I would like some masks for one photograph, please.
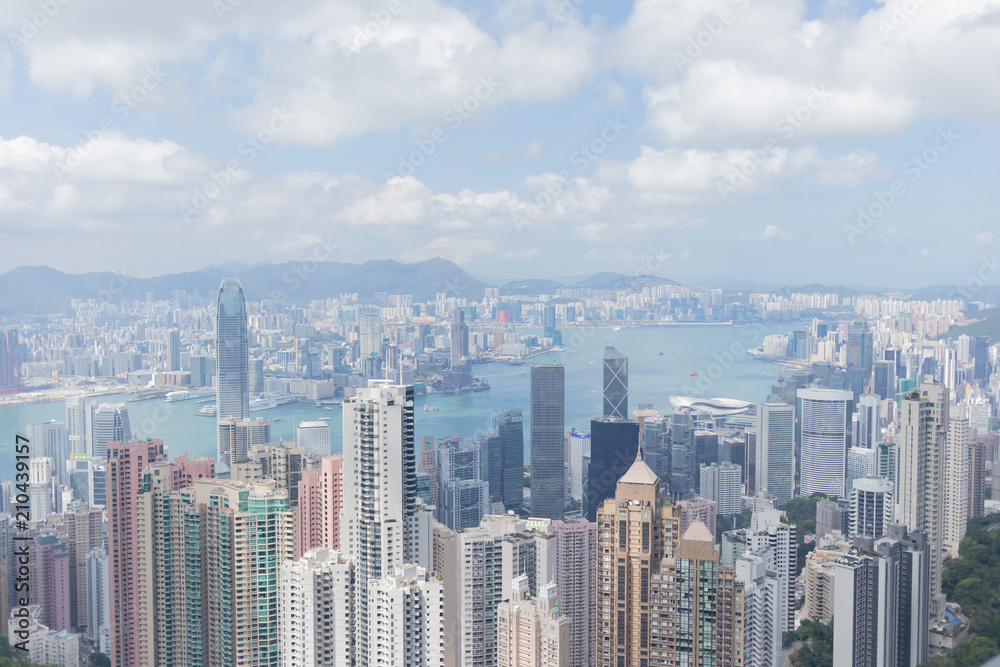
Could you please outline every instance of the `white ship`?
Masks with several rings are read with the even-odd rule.
[[[213,417],[217,415],[217,407],[214,403],[210,405],[205,405],[195,414],[201,416],[209,416]]]
[[[164,402],[175,402],[209,397],[213,397],[217,394],[215,389],[199,389],[195,390],[185,390],[169,392],[164,398]]]

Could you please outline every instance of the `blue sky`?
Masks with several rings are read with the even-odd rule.
[[[7,0],[0,8],[0,189],[0,272],[25,264],[45,264],[70,272],[109,270],[147,276],[229,262],[281,261],[311,257],[322,239],[336,239],[336,261],[452,259],[473,272],[503,278],[643,271],[702,284],[720,276],[791,284],[817,282],[909,286],[964,282],[977,264],[997,251],[1000,165],[995,157],[1000,113],[1000,9],[989,0],[925,1],[641,0],[634,2],[559,1],[303,0],[289,7],[259,0],[184,0],[147,6],[115,0]]]

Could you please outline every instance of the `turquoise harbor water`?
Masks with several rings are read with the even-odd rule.
[[[663,415],[671,411],[668,397],[675,394],[733,398],[751,401],[763,401],[779,373],[778,367],[753,360],[744,351],[761,344],[764,335],[777,332],[779,327],[753,325],[745,327],[682,327],[603,329],[563,329],[565,351],[545,353],[522,365],[477,364],[473,374],[487,379],[492,387],[488,391],[418,397],[416,405],[416,435],[445,436],[455,434],[469,436],[487,431],[492,416],[513,407],[524,411],[525,439],[528,443],[530,363],[563,363],[566,368],[566,429],[589,430],[590,419],[601,414],[602,361],[605,338],[613,336],[615,347],[629,358],[629,409],[649,403]],[[194,400],[167,404],[160,399],[127,403],[132,430],[141,436],[162,438],[171,456],[186,452],[194,456],[215,456],[215,419],[194,414],[203,405]],[[14,439],[29,423],[66,419],[63,401],[40,404],[0,408],[0,479],[12,479],[14,468]],[[252,413],[253,417],[270,418],[273,439],[294,440],[294,428],[302,420],[330,418],[334,452],[341,451],[341,407],[318,408],[310,401]],[[424,403],[440,411],[423,411]],[[700,374],[691,378],[692,367]]]

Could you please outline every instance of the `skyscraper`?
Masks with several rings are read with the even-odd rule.
[[[92,434],[92,421],[93,415],[90,401],[84,397],[77,395],[66,398],[65,405],[66,415],[65,424],[67,440],[67,454],[89,454],[92,450],[91,440]]]
[[[960,417],[949,417],[944,460],[944,484],[942,488],[944,495],[943,517],[944,521],[942,541],[944,549],[951,558],[958,558],[960,544],[966,533],[967,521],[970,516],[971,483],[970,476],[972,453],[972,445],[970,437],[969,419]]]
[[[221,420],[229,418],[249,419],[249,350],[246,307],[243,290],[239,280],[234,277],[226,277],[222,282],[218,293],[216,327],[217,381],[217,418],[221,425]],[[223,452],[220,427],[217,461],[229,466],[228,452]]]
[[[428,512],[416,510],[416,471],[413,426],[413,386],[395,386],[386,382],[370,381],[370,387],[359,389],[355,397],[344,404],[344,464],[343,469],[344,491],[340,547],[347,555],[356,559],[356,611],[358,618],[355,635],[356,663],[359,667],[375,664],[375,619],[369,609],[369,587],[405,564],[414,564],[429,568],[431,561],[431,518]]]
[[[46,457],[52,459],[54,467],[54,472],[58,483],[70,489],[70,482],[66,464],[68,459],[66,430],[64,423],[52,420],[44,423],[27,425],[27,434],[31,447],[33,457]]]
[[[739,465],[725,462],[720,464],[702,465],[700,471],[700,495],[716,504],[718,515],[727,515],[740,514],[742,510],[742,491],[741,482],[742,472]]]
[[[854,446],[873,449],[882,441],[880,423],[880,396],[873,394],[865,394],[860,397],[858,407],[859,418],[858,441]]]
[[[865,536],[875,539],[881,538],[885,533],[888,525],[894,521],[895,498],[893,482],[877,477],[863,477],[855,481],[850,496],[850,537]]]
[[[308,667],[339,664],[343,656],[352,656],[351,638],[356,620],[352,612],[355,582],[353,562],[335,550],[318,547],[307,552],[297,561],[285,561],[282,565],[281,587],[282,643],[284,652],[282,664],[286,667]]]
[[[837,497],[845,494],[846,469],[846,459],[849,440],[851,411],[850,406],[854,395],[849,391],[829,389],[799,389],[797,394],[802,406],[800,422],[801,438],[801,465],[800,476],[801,496],[806,497],[818,492]]]
[[[245,458],[253,445],[265,444],[271,442],[269,420],[227,418],[218,418],[217,426],[218,448],[218,462],[224,465],[231,470],[238,460]]]
[[[597,524],[581,518],[551,522],[549,529],[556,537],[556,575],[555,582],[560,592],[560,602],[563,612],[572,619],[569,665],[592,665],[595,657],[595,636],[597,629],[596,593],[598,582],[597,575]]]
[[[170,329],[166,332],[165,343],[165,370],[170,371],[179,371],[181,367],[180,353],[181,349],[180,344],[180,335],[178,329]]]
[[[113,442],[129,442],[133,438],[127,409],[123,403],[113,404],[101,403],[93,413],[91,445],[93,449],[90,453],[93,458],[108,458],[108,443]]]
[[[941,587],[942,563],[944,553],[945,493],[945,454],[947,443],[949,416],[949,395],[946,387],[936,383],[924,383],[919,388],[908,393],[903,397],[900,412],[900,430],[898,438],[899,473],[897,483],[900,522],[911,532],[920,531],[926,535],[929,551],[929,594],[931,615],[943,613],[944,597]]]
[[[552,519],[561,519],[564,511],[565,490],[564,403],[565,382],[564,367],[560,364],[536,364],[531,366],[531,512],[533,516]]]
[[[780,402],[775,398],[757,406],[757,419],[755,443],[755,485],[756,493],[763,493],[776,499],[779,505],[788,502],[794,494],[794,479],[795,419],[793,406]]]
[[[17,330],[11,329],[5,329],[0,334],[0,389],[6,389],[20,386],[20,371],[21,361]]]
[[[591,452],[590,473],[587,479],[587,499],[594,499],[587,509],[586,516],[589,521],[596,521],[598,503],[613,496],[617,481],[629,468],[635,460],[638,450],[639,422],[613,417],[601,417],[591,420]]]
[[[628,410],[628,359],[610,344],[606,344],[604,352],[603,365],[603,416],[621,419],[627,419],[631,416]]]
[[[873,393],[883,400],[895,397],[895,361],[879,361],[874,363],[873,389]]]
[[[341,513],[343,505],[343,454],[322,457],[319,469],[303,472],[298,487],[298,506],[297,510],[298,550],[300,555],[309,550],[318,547],[328,547],[333,550],[339,550]]]
[[[450,528],[457,531],[478,526],[488,511],[489,505],[489,484],[480,478],[480,458],[482,453],[479,441],[474,439],[467,440],[464,444],[456,439],[446,442],[439,441],[436,453],[436,466],[438,477],[438,491],[439,505],[437,509],[438,520]]]
[[[873,335],[870,327],[864,318],[859,318],[851,324],[848,335],[848,343],[847,366],[852,391],[855,397],[859,396],[867,391],[873,368],[874,354]]]
[[[140,605],[149,603],[140,599],[140,570],[136,499],[142,483],[142,471],[150,464],[164,459],[163,441],[159,439],[133,443],[112,442],[109,447],[108,472],[108,545],[111,574],[112,608],[109,658],[115,667],[141,667],[152,663],[143,661],[138,634]]]
[[[454,369],[460,366],[463,358],[468,356],[469,352],[469,334],[468,327],[465,322],[465,312],[460,309],[455,309],[452,313],[452,317],[450,329],[451,351],[451,367]]]

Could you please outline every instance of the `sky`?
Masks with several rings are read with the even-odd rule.
[[[0,270],[43,264],[68,272],[111,271],[144,277],[237,262],[325,259],[340,261],[450,259],[479,276],[552,278],[612,271],[702,282],[720,278],[799,284],[814,282],[911,286],[964,281],[997,253],[1000,236],[1000,6],[993,0],[635,0],[495,0],[296,0],[174,0],[149,4],[119,0],[4,0],[0,8]]]

